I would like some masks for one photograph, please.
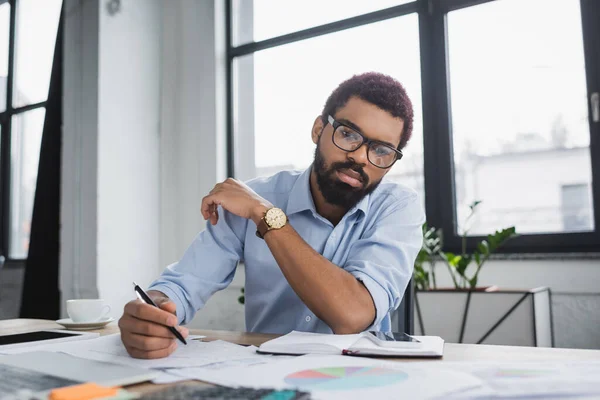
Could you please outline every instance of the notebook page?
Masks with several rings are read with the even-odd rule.
[[[292,331],[291,333],[269,341],[260,346],[259,351],[297,354],[303,354],[316,353],[341,354],[342,350],[349,348],[352,344],[361,337],[357,334],[345,335],[323,334],[306,332]]]

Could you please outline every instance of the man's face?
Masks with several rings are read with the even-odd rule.
[[[328,203],[350,209],[377,187],[389,169],[378,168],[369,162],[367,156],[368,148],[365,144],[353,152],[347,152],[337,147],[332,141],[333,129],[332,124],[323,125],[320,116],[315,121],[312,132],[313,142],[317,145],[313,167],[319,189]],[[395,148],[399,145],[403,124],[402,120],[357,97],[351,97],[344,107],[339,109],[332,117],[337,121],[356,129],[367,138],[389,143]]]

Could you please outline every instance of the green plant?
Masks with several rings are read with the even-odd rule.
[[[493,252],[508,240],[518,235],[514,226],[506,228],[489,235],[478,243],[473,253],[467,253],[467,239],[469,230],[468,225],[475,214],[480,201],[475,201],[469,206],[470,212],[465,221],[461,236],[462,247],[461,255],[443,251],[443,238],[441,230],[423,224],[423,245],[416,259],[413,277],[417,288],[421,290],[428,290],[437,288],[435,269],[437,260],[441,260],[446,266],[456,289],[473,289],[477,286],[479,274],[483,266]]]
[[[437,286],[436,277],[436,268],[437,255],[442,251],[442,234],[441,229],[432,228],[428,227],[427,223],[424,223],[422,228],[423,230],[423,244],[421,249],[416,258],[413,275],[417,288],[424,290],[428,290]]]

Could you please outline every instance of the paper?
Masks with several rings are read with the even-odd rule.
[[[4,345],[0,345],[0,354],[12,354],[14,350],[18,351],[18,349],[27,349],[35,347],[39,350],[43,346],[67,342],[71,342],[98,338],[100,334],[91,332],[84,332],[65,330],[39,330],[46,332],[55,332],[61,334],[73,334],[73,336],[62,337],[53,339],[49,339],[36,341],[19,343]]]
[[[168,369],[166,370],[162,370],[157,372],[158,375],[153,379],[152,378],[152,383],[157,384],[163,384],[174,383],[188,380],[191,379],[184,376],[176,375],[168,371],[173,371],[173,369]]]
[[[548,398],[575,397],[593,395],[600,397],[600,361],[582,362],[539,362],[533,363],[521,362],[517,363],[471,362],[450,362],[442,364],[444,368],[451,368],[470,373],[484,382],[484,386],[476,390],[457,393],[451,398],[460,399],[497,398]]]
[[[272,352],[308,354],[306,353],[319,354],[341,354],[342,351],[351,347],[353,343],[360,339],[361,334],[338,335],[296,331],[290,333],[268,341],[260,346],[260,351]]]
[[[180,369],[176,373],[183,376],[225,386],[241,386],[257,388],[297,388],[310,392],[314,399],[396,399],[400,398],[421,399],[428,399],[445,396],[454,392],[463,392],[468,389],[482,387],[482,381],[472,375],[437,367],[441,363],[421,363],[421,367],[413,363],[402,363],[357,357],[337,356],[322,356],[308,355],[271,363],[248,367],[238,367],[214,370],[204,368]]]
[[[189,340],[188,345],[178,344],[177,350],[168,357],[160,359],[148,360],[131,358],[123,345],[119,334],[100,336],[96,339],[73,343],[42,346],[37,346],[35,350],[42,350],[56,352],[62,352],[83,358],[135,366],[145,368],[164,369],[173,368],[194,367],[241,359],[269,357],[256,354],[255,349],[233,344],[223,341],[203,342],[196,340]],[[27,349],[14,349],[13,353],[27,352]]]

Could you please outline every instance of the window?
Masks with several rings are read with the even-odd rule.
[[[252,144],[242,146],[244,152],[238,152],[239,178],[248,179],[258,176],[266,176],[285,169],[306,169],[313,161],[315,147],[310,138],[312,123],[320,113],[327,97],[337,85],[357,72],[375,70],[391,75],[403,83],[412,101],[415,110],[414,133],[401,161],[396,163],[388,175],[389,179],[404,183],[420,191],[424,199],[421,100],[421,88],[418,14],[414,13],[409,14],[344,30],[240,56],[234,60],[235,104],[237,134],[241,138],[253,138]],[[258,0],[255,4],[254,27],[268,26],[273,15],[257,10]],[[342,8],[346,14],[353,14],[377,4],[397,4],[402,2],[353,3],[358,9],[350,7]],[[303,10],[304,20],[297,18],[295,23],[299,25],[315,22],[311,17],[314,13],[307,8]],[[320,3],[331,10],[324,9],[322,15],[335,15],[336,1]],[[372,43],[386,37],[382,46],[389,46],[390,51],[383,51]],[[403,37],[402,43],[395,42],[397,37]],[[249,149],[254,149],[253,154],[249,154]]]
[[[561,210],[563,230],[568,231],[588,231],[593,229],[593,213],[590,190],[590,186],[588,183],[561,185]]]
[[[415,131],[402,160],[395,165],[387,177],[417,189],[425,201],[428,224],[442,228],[448,248],[460,251],[460,224],[473,200],[483,201],[470,228],[469,248],[480,237],[514,224],[521,235],[504,246],[505,252],[553,252],[598,251],[600,240],[596,218],[600,185],[592,178],[600,176],[600,152],[596,149],[599,123],[592,120],[591,96],[600,90],[598,27],[600,4],[592,0],[437,0],[348,2],[330,1],[312,5],[302,1],[280,2],[273,0],[231,0],[227,6],[231,30],[229,46],[229,173],[244,180],[286,169],[303,169],[309,166],[315,153],[309,132],[329,93],[338,83],[354,74],[374,70],[391,75],[404,84],[415,108]],[[334,63],[338,54],[353,62]]]
[[[243,124],[246,136],[254,132],[254,159],[244,168],[249,177],[265,176],[284,169],[306,169],[313,161],[315,147],[310,138],[312,124],[330,93],[340,82],[352,76],[355,71],[377,70],[402,80],[414,104],[415,110],[421,110],[420,64],[417,16],[413,14],[384,21],[257,52],[252,55],[254,72],[253,83],[254,91],[253,101],[239,101],[237,107],[242,115],[250,115],[250,110],[243,108],[253,108],[254,126]],[[394,180],[410,179],[412,185],[422,189],[422,125],[419,111],[417,111],[413,136],[402,160],[394,165],[388,176]],[[372,46],[372,42],[381,36],[404,37],[403,43],[397,46],[394,52],[383,52]],[[241,59],[238,65],[239,70],[250,64],[249,60]],[[347,54],[356,54],[349,63],[335,61],[347,58]],[[304,60],[324,60],[312,63]],[[291,75],[299,79],[289,79]],[[254,176],[249,175],[254,169]]]
[[[234,15],[238,18],[234,23],[234,41],[236,45],[260,41],[348,18],[411,2],[413,0],[375,0],[365,1],[329,0],[325,1],[317,0],[290,1],[270,0],[234,0],[233,5]]]
[[[486,234],[500,227],[517,225],[520,233],[563,232],[561,213],[559,183],[578,182],[582,179],[591,182],[590,140],[580,6],[576,1],[502,0],[450,12],[448,18],[449,65],[457,216],[461,222],[470,202],[481,199],[476,221],[471,227],[470,234]],[[537,19],[537,14],[543,5],[544,14]]]
[[[46,0],[42,2],[35,0],[0,0],[0,125],[1,129],[0,154],[0,184],[2,195],[0,201],[1,220],[0,239],[0,254],[10,259],[25,259],[28,253],[31,219],[36,185],[42,133],[57,31],[62,0]]]

